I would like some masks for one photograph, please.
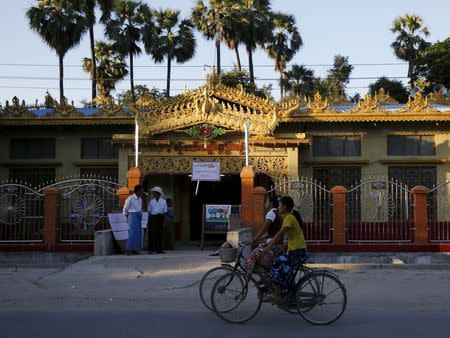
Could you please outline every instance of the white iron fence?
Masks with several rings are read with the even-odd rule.
[[[294,179],[284,178],[277,181],[275,187],[268,191],[268,194],[287,195],[291,196],[295,202],[295,207],[299,212],[303,219],[305,237],[308,242],[332,242],[332,199],[331,192],[319,183],[308,178],[292,178]]]
[[[412,216],[412,194],[408,187],[397,181],[377,178],[369,178],[362,180],[357,186],[350,186],[346,195],[346,217],[347,221],[346,232],[348,242],[410,242],[412,238],[413,223]]]

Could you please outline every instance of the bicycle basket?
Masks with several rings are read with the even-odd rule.
[[[238,249],[236,248],[220,248],[219,253],[221,262],[233,262],[237,259]]]

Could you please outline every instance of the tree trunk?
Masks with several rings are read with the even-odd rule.
[[[414,85],[413,72],[413,63],[414,62],[410,61],[408,63],[408,74],[409,82],[412,89]]]
[[[59,54],[59,81],[60,99],[60,104],[63,104],[64,100],[64,86],[63,81],[64,75],[63,60],[64,56],[63,54]]]
[[[249,65],[250,79],[251,84],[255,84],[254,74],[253,65],[252,50],[249,48],[247,48],[249,61]]]
[[[90,45],[91,56],[92,70],[92,92],[91,90],[92,102],[96,98],[96,94],[97,76],[96,62],[95,47],[94,30],[94,26],[90,25],[89,29]]]
[[[284,74],[283,70],[280,70],[280,99],[282,100],[284,96],[284,91],[283,82]]]
[[[132,52],[129,53],[130,65],[130,81],[131,89],[132,99],[134,103],[135,101],[134,82],[133,62],[133,56]]]
[[[167,77],[166,94],[167,99],[170,95],[170,86],[171,68],[171,56],[169,53],[167,63]]]
[[[220,76],[221,70],[221,59],[220,46],[220,42],[216,43],[217,60],[217,74],[219,74]]]
[[[238,44],[236,44],[234,48],[236,56],[237,66],[239,71],[242,71],[241,62],[238,48]]]

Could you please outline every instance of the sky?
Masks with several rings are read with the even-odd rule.
[[[450,0],[379,0],[375,1],[357,0],[272,0],[272,9],[289,13],[295,16],[304,45],[289,64],[304,64],[314,70],[316,76],[324,77],[332,62],[334,55],[339,54],[349,57],[349,63],[356,65],[346,91],[350,95],[367,93],[367,86],[381,76],[396,77],[406,77],[407,66],[395,57],[390,46],[394,38],[393,33],[389,30],[395,18],[406,13],[413,13],[421,16],[431,32],[428,41],[434,42],[443,40],[450,36]],[[26,9],[38,2],[33,0],[0,0],[0,7],[3,15],[0,24],[0,103],[4,104],[14,96],[32,105],[36,100],[43,102],[47,88],[54,98],[58,98],[58,60],[55,52],[46,46],[38,35],[29,29],[25,14]],[[205,71],[215,64],[215,53],[214,42],[206,40],[198,33],[198,45],[195,57],[185,64],[173,64],[171,88],[171,95],[179,93],[186,89],[196,88],[204,83]],[[65,96],[79,106],[81,101],[90,99],[91,84],[88,75],[81,69],[81,60],[89,55],[89,40],[86,34],[79,46],[69,51],[65,58]],[[135,61],[135,84],[144,84],[150,87],[165,88],[166,70],[166,63],[156,64],[144,52]],[[259,50],[254,54],[255,76],[258,85],[273,83],[273,97],[279,98],[278,74],[273,69],[273,63],[263,51]],[[169,3],[163,0],[144,0],[150,7],[158,9],[172,7],[180,10],[183,17],[189,16],[195,0],[173,0]],[[234,52],[222,47],[222,67],[229,70],[235,63]],[[123,80],[116,85],[117,93],[129,88],[129,80]],[[104,27],[98,24],[95,31],[96,40],[104,40],[103,31]],[[248,65],[248,55],[242,46],[240,52],[243,66]]]

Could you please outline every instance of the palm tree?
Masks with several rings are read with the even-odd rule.
[[[415,63],[420,53],[430,45],[422,36],[427,37],[429,33],[428,27],[423,26],[423,19],[417,15],[411,14],[406,14],[405,16],[396,18],[391,29],[392,32],[397,34],[395,40],[391,45],[397,58],[408,62],[408,77],[412,86],[415,79],[414,71]]]
[[[239,0],[239,24],[237,28],[237,34],[238,38],[246,47],[249,59],[250,82],[254,85],[254,80],[253,53],[257,46],[257,45],[262,44],[271,36],[272,28],[273,27],[270,16],[270,0]]]
[[[267,52],[270,58],[272,58],[275,62],[275,70],[280,72],[280,84],[281,98],[283,98],[283,75],[286,68],[286,63],[290,61],[301,47],[303,42],[298,29],[295,24],[295,19],[293,15],[278,12],[273,14],[273,22],[274,28],[273,35],[264,43],[263,47]]]
[[[216,39],[217,59],[217,71],[219,75],[221,73],[220,52],[220,37],[224,41],[228,48],[233,49],[236,54],[237,68],[241,71],[241,65],[238,47],[240,42],[239,41],[237,33],[239,21],[239,17],[238,13],[239,9],[239,1],[233,0],[209,0],[209,7],[205,5],[203,1],[198,1],[192,11],[191,19],[201,33],[209,40]],[[220,28],[220,34],[218,31]]]
[[[302,96],[311,97],[314,93],[314,72],[302,65],[298,65],[294,64],[289,71],[284,72],[284,76],[280,79],[280,86],[282,86],[289,92],[294,95],[298,96]]]
[[[91,60],[96,60],[95,51],[96,47],[95,44],[94,31],[94,27],[96,23],[96,15],[95,11],[98,6],[101,11],[102,15],[100,20],[104,22],[108,19],[113,5],[113,0],[82,0],[77,3],[78,9],[81,12],[85,15],[89,33],[90,45],[91,56]],[[96,96],[97,78],[97,67],[95,61],[92,65],[92,71],[90,72],[92,80],[92,100],[94,100]]]
[[[154,11],[153,14],[156,20],[154,29],[145,29],[143,39],[146,52],[158,63],[160,63],[167,58],[167,78],[166,97],[170,97],[171,62],[174,60],[179,63],[183,63],[189,60],[195,55],[196,45],[193,29],[193,24],[188,20],[179,20],[180,10],[167,9],[165,10]]]
[[[131,90],[133,99],[135,98],[134,91],[134,74],[133,57],[141,53],[141,49],[138,44],[141,40],[143,27],[145,23],[151,21],[151,11],[149,7],[141,2],[137,2],[130,0],[118,0],[114,2],[112,16],[106,21],[105,33],[107,37],[113,41],[113,46],[118,52],[129,56],[130,82]]]
[[[86,22],[82,15],[73,8],[70,0],[39,0],[37,6],[30,7],[26,13],[29,23],[30,28],[38,33],[46,44],[55,51],[59,59],[59,77],[60,103],[64,103],[64,82],[63,84],[64,72],[63,59],[68,51],[79,44],[86,29]]]
[[[100,97],[110,97],[111,90],[114,90],[117,82],[125,77],[128,73],[127,67],[123,55],[119,53],[114,49],[112,44],[100,41],[96,41],[95,51],[96,61],[94,64],[91,58],[83,58],[83,69],[93,76],[94,66],[97,63],[97,73],[99,78],[96,83]]]

